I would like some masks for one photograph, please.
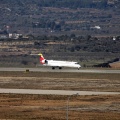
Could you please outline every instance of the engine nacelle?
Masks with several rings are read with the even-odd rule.
[[[39,62],[42,64],[48,64],[48,61],[45,59],[44,59]]]
[[[48,62],[49,61],[45,60],[45,64],[48,64]]]

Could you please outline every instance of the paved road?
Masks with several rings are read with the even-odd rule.
[[[28,89],[8,89],[0,88],[0,93],[9,93],[24,94],[34,94],[49,95],[71,95],[75,94],[82,95],[107,95],[120,94],[120,92],[101,92],[87,91],[75,91],[61,90],[42,90]]]
[[[57,67],[55,70],[53,70],[49,67],[45,67],[44,69],[44,67],[34,68],[15,68],[11,67],[13,68],[0,68],[0,71],[27,71],[25,70],[29,69],[29,71],[38,72],[73,72],[88,73],[120,73],[120,70],[116,70],[110,69],[109,70],[101,69],[97,70],[99,69],[80,69],[80,70],[69,68],[64,68],[61,70],[60,71]]]

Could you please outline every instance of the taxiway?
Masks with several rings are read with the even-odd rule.
[[[77,91],[63,90],[42,90],[28,89],[6,89],[0,88],[0,93],[7,93],[22,94],[34,94],[49,95],[72,95],[76,94],[81,95],[107,95],[120,94],[120,92],[101,92],[87,91]]]

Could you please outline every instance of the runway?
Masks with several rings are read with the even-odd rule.
[[[108,69],[79,69],[81,70],[70,68],[64,68],[60,70],[57,68],[54,70],[53,70],[49,67],[43,67],[29,68],[21,68],[15,67],[17,68],[13,67],[3,68],[1,66],[0,71],[24,71],[28,70],[32,72],[75,72],[79,73],[77,72],[82,73],[120,73],[120,70]]]
[[[71,91],[65,90],[46,90],[30,89],[12,89],[4,88],[0,88],[0,93],[8,93],[23,94],[34,94],[49,95],[72,95],[78,93],[80,95],[107,95],[120,94],[120,92],[105,92],[89,91],[73,91],[69,90]],[[28,68],[20,68],[16,67],[15,69],[15,67],[3,68],[1,66],[0,71],[21,71],[26,72],[24,71],[29,70],[31,72],[69,72],[84,73],[110,73],[119,74],[120,72],[120,70],[106,69],[80,69],[80,70],[69,68],[64,68],[60,70],[57,68],[54,70],[53,70],[49,67],[44,67]]]
[[[119,96],[120,92],[101,92],[87,91],[76,91],[62,90],[45,90],[31,89],[8,89],[0,88],[0,93],[7,93],[22,94],[34,94],[49,95],[75,95],[73,94],[82,95],[113,95],[118,94]]]

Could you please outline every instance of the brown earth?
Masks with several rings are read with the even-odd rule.
[[[66,118],[66,114],[67,102],[68,96],[64,96],[44,95],[29,95],[9,94],[0,94],[0,118],[3,119],[30,119],[49,120],[65,120]],[[71,97],[69,103],[69,120],[119,120],[120,116],[120,95],[101,96],[103,95],[99,96],[81,96]]]
[[[104,74],[74,73],[59,73],[35,72],[26,73],[24,72],[0,72],[0,88],[17,88],[44,89],[52,89],[79,90],[101,91],[115,91],[119,92],[120,90],[120,74]],[[19,120],[28,119],[50,120],[66,120],[67,103],[69,96],[46,95],[33,95],[11,94],[0,94],[0,119],[12,119],[16,120],[21,119]],[[91,96],[71,96],[69,100],[69,112],[68,116],[69,120],[119,120],[120,116],[120,95],[93,95]]]

